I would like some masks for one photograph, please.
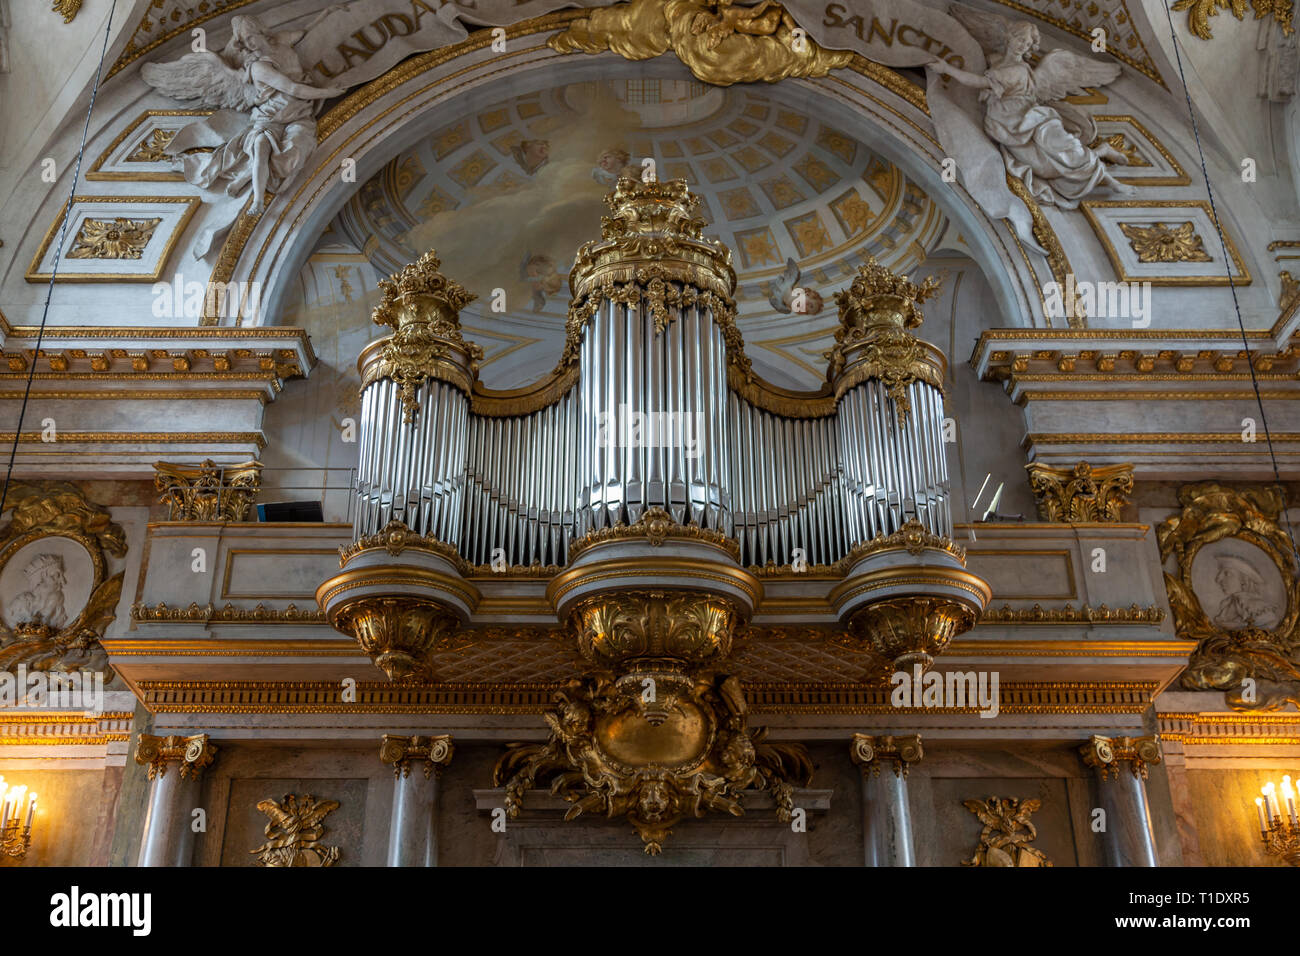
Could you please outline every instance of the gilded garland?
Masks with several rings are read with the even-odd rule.
[[[1185,688],[1223,690],[1227,704],[1237,710],[1277,710],[1289,702],[1300,704],[1300,638],[1297,634],[1300,604],[1296,559],[1288,533],[1278,523],[1286,503],[1280,488],[1231,488],[1214,483],[1185,485],[1178,494],[1184,510],[1159,525],[1158,539],[1162,560],[1174,562],[1174,570],[1164,575],[1178,636],[1199,642],[1181,679]]]

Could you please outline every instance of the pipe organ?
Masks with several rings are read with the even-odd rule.
[[[624,178],[607,198],[601,238],[579,248],[570,277],[571,302],[561,360],[549,379],[532,388],[497,393],[477,381],[478,348],[463,338],[457,313],[473,296],[442,274],[432,251],[384,282],[374,321],[393,330],[361,353],[362,409],[355,542],[342,553],[339,573],[320,585],[317,600],[335,627],[352,635],[391,679],[437,679],[430,665],[439,639],[459,628],[473,628],[477,575],[522,565],[547,576],[551,607],[591,667],[582,691],[562,693],[550,743],[510,751],[496,773],[515,814],[527,789],[549,774],[577,812],[592,809],[629,816],[653,853],[673,820],[712,809],[736,813],[741,788],[770,788],[783,815],[807,762],[787,746],[760,745],[745,732],[743,690],[717,674],[764,596],[758,570],[802,562],[832,567],[842,578],[829,594],[847,637],[885,666],[925,668],[953,636],[971,627],[990,597],[988,585],[964,568],[964,551],[953,543],[943,439],[943,354],[911,333],[937,283],[916,284],[870,261],[836,297],[840,319],[823,389],[805,394],[777,388],[752,371],[737,324],[730,250],[704,236],[697,200],[682,181],[641,183]],[[555,762],[560,752],[592,754],[578,774]]]

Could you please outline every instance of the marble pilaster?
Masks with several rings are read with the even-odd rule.
[[[1146,790],[1147,766],[1162,761],[1159,740],[1155,735],[1139,738],[1094,736],[1080,750],[1085,764],[1096,771],[1101,808],[1105,814],[1105,828],[1102,832],[1103,861],[1109,866],[1155,867],[1159,865]]]
[[[210,743],[207,735],[180,736],[176,735],[161,737],[142,733],[139,737],[135,757],[136,763],[147,767],[150,781],[149,797],[138,863],[140,867],[190,866],[193,851],[194,837],[191,812],[198,804],[198,785],[202,771],[212,764],[218,749]]]
[[[442,767],[450,763],[454,750],[450,734],[430,737],[384,735],[380,750],[380,760],[394,765],[395,780],[387,859],[388,867],[431,867],[437,865],[437,830],[438,774]]]
[[[861,770],[863,806],[864,848],[864,865],[872,867],[911,867],[916,865],[907,784],[908,766],[924,757],[920,736],[877,736],[854,734],[851,744],[851,757]],[[882,764],[886,765],[886,772],[882,773]]]

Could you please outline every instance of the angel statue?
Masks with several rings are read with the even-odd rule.
[[[950,11],[978,41],[988,57],[988,69],[980,75],[964,71],[938,59],[926,65],[930,69],[980,91],[980,100],[985,104],[984,131],[999,145],[1009,172],[1023,181],[1035,200],[1073,210],[1086,195],[1103,188],[1127,196],[1135,189],[1116,180],[1105,163],[1128,165],[1122,152],[1105,143],[1089,146],[1097,140],[1097,129],[1091,117],[1061,101],[1065,96],[1114,82],[1122,71],[1118,64],[1096,60],[1061,49],[1049,50],[1033,68],[1025,58],[1039,49],[1040,35],[1034,24],[952,5]]]
[[[219,110],[214,115],[180,129],[167,148],[168,155],[182,159],[185,180],[206,190],[224,181],[226,194],[237,197],[251,186],[253,196],[247,213],[258,216],[263,210],[267,191],[275,192],[299,171],[316,144],[316,114],[321,101],[344,94],[345,89],[312,86],[294,47],[307,30],[273,33],[255,15],[232,16],[232,38],[220,54],[207,51],[190,53],[173,62],[147,64],[141,69],[144,81],[169,97]],[[195,152],[205,148],[216,148],[211,152]]]

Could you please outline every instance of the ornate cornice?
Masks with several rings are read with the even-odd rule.
[[[349,545],[339,547],[339,567],[343,568],[353,557],[367,550],[382,548],[391,556],[397,557],[405,550],[422,550],[436,554],[448,560],[464,576],[472,569],[454,547],[435,538],[412,531],[401,521],[393,519],[380,531],[357,539]]]
[[[133,621],[146,622],[172,621],[238,623],[325,623],[327,619],[322,611],[314,609],[300,610],[292,603],[283,609],[269,608],[260,603],[253,608],[238,608],[229,603],[220,608],[211,603],[201,606],[193,602],[187,607],[169,607],[164,601],[152,606],[141,603],[132,604],[129,615]]]
[[[1095,609],[1086,604],[1077,609],[1070,603],[1061,608],[1043,608],[1037,603],[1031,608],[1013,608],[1007,603],[1000,608],[988,607],[982,614],[981,623],[1065,625],[1082,624],[1160,624],[1167,614],[1163,608],[1153,605],[1144,608],[1135,603],[1127,608],[1110,608],[1103,603]]]
[[[841,576],[865,557],[879,552],[891,550],[904,550],[910,555],[919,556],[927,549],[937,549],[949,553],[965,567],[967,553],[965,548],[957,544],[950,538],[930,533],[917,520],[909,520],[900,529],[889,535],[881,534],[871,540],[855,546],[847,555],[831,567],[835,573]]]

